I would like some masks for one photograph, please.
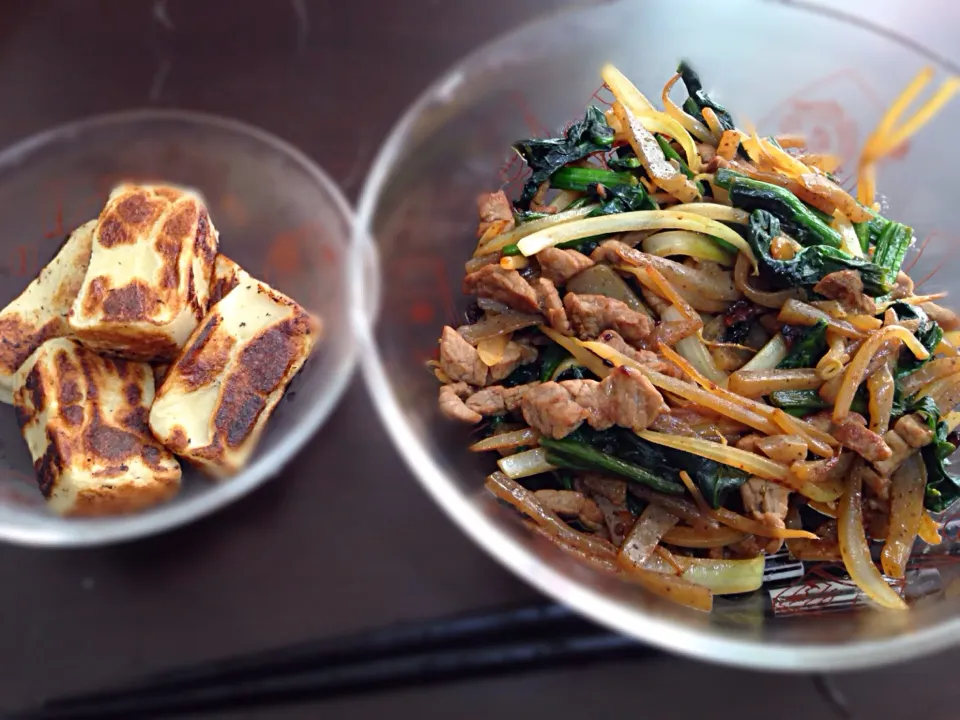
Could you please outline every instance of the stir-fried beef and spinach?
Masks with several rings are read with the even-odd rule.
[[[906,607],[887,579],[902,577],[916,538],[935,543],[938,514],[960,497],[960,482],[947,468],[960,418],[960,318],[914,286],[903,265],[915,237],[911,227],[882,215],[874,196],[875,166],[945,100],[941,92],[911,120],[895,105],[863,150],[855,195],[837,183],[838,157],[807,152],[803,137],[765,137],[738,129],[730,112],[707,94],[697,73],[683,62],[664,90],[665,109],[659,110],[613,66],[603,68],[603,80],[616,99],[609,108],[591,107],[559,137],[523,139],[513,146],[530,171],[514,200],[502,190],[480,196],[476,249],[465,265],[464,290],[476,300],[464,326],[444,328],[433,371],[441,382],[439,407],[445,416],[482,429],[471,450],[492,453],[498,467],[486,480],[490,493],[516,508],[533,531],[603,572],[623,575],[697,609],[709,609],[714,593],[753,591],[762,581],[764,555],[786,548],[797,560],[840,562],[865,595],[887,608]],[[681,105],[667,99],[678,80],[687,90]],[[872,543],[880,549],[880,567],[869,553]]]

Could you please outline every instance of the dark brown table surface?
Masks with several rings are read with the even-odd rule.
[[[149,540],[97,550],[53,551],[0,546],[0,708],[20,707],[52,695],[83,690],[172,665],[396,622],[536,600],[537,594],[476,549],[441,515],[407,472],[378,424],[358,376],[335,414],[283,475],[228,509],[191,526]],[[548,0],[461,2],[434,0],[325,0],[6,0],[0,20],[0,146],[46,127],[91,114],[148,105],[187,108],[234,116],[263,127],[301,147],[331,173],[354,200],[370,160],[396,117],[424,86],[454,60],[496,34],[556,5]],[[764,676],[663,656],[642,662],[490,680],[242,716],[279,718],[308,717],[369,718],[385,714],[464,717],[643,714],[687,718],[704,709],[725,717],[840,717],[807,676]],[[951,674],[960,652],[886,670],[843,676],[835,682],[858,717],[899,717],[910,711],[931,720],[956,716],[960,691]]]

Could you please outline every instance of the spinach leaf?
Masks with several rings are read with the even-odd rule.
[[[787,355],[776,367],[783,369],[808,368],[815,367],[827,350],[826,332],[828,327],[825,320],[819,320],[818,322],[794,342]]]
[[[653,210],[658,209],[658,205],[649,198],[645,189],[642,185],[617,185],[612,187],[601,184],[593,184],[588,187],[587,191],[591,197],[595,197],[602,202],[601,206],[590,212],[587,217],[594,217],[641,210]]]
[[[504,379],[501,384],[506,387],[512,387],[540,380],[540,364],[537,362],[532,362],[527,364],[519,366]]]
[[[934,431],[934,440],[921,449],[921,455],[927,471],[927,482],[924,501],[925,507],[932,512],[943,512],[960,497],[960,478],[949,475],[944,465],[947,458],[955,452],[957,448],[947,440],[948,426],[941,418],[937,405],[929,396],[914,403],[910,409],[924,419],[929,427]]]
[[[884,229],[890,222],[869,208],[864,208],[874,216],[871,220],[853,224],[855,232],[860,242],[862,251],[866,253],[872,245],[876,245]]]
[[[570,355],[563,347],[556,343],[551,342],[548,347],[540,352],[539,361],[540,359],[539,381],[544,382],[549,381],[551,377],[561,363]]]
[[[559,189],[586,192],[589,186],[600,184],[608,186],[623,185],[637,185],[638,181],[630,172],[619,172],[597,168],[569,167],[565,166],[556,171],[550,178],[551,187]]]
[[[579,160],[595,152],[608,150],[612,147],[614,139],[614,130],[607,125],[602,111],[592,106],[587,108],[584,119],[571,125],[562,138],[536,138],[519,141],[513,145],[514,150],[520,155],[533,172],[525,183],[521,197],[516,204],[520,209],[527,209],[539,186],[558,170],[569,163]]]
[[[607,163],[608,167],[612,170],[622,172],[636,170],[642,167],[641,161],[634,155],[630,155],[625,157],[608,158]]]
[[[557,376],[556,381],[559,382],[576,379],[580,380],[585,379],[600,380],[593,372],[582,366],[575,366],[573,367],[569,367],[563,371]]]
[[[729,112],[721,105],[712,100],[702,89],[702,83],[697,73],[685,61],[681,61],[677,69],[689,95],[689,100],[696,109],[695,115],[702,117],[701,111],[703,107],[709,107],[714,111],[722,128],[727,131],[735,128],[735,124]],[[687,102],[683,106],[687,108]]]
[[[914,334],[920,342],[932,356],[935,349],[943,338],[943,331],[936,321],[930,319],[924,310],[918,306],[901,302],[897,302],[890,306],[896,313],[899,320],[919,320],[918,329]],[[903,352],[900,357],[894,372],[896,378],[898,379],[912,372],[928,362],[930,358],[926,360],[918,360],[910,352]]]
[[[686,470],[713,507],[720,507],[727,493],[740,487],[749,475],[739,470],[696,455],[647,442],[626,429],[617,427],[601,432],[588,427],[582,427],[565,439],[577,444],[588,447],[600,454],[596,457],[614,458],[635,467],[644,469],[672,487],[679,485],[677,480],[680,470]],[[597,464],[598,469],[604,469],[602,465]],[[613,468],[605,468],[614,472]]]
[[[768,398],[771,405],[782,409],[789,414],[798,417],[802,417],[823,410],[833,408],[832,404],[822,399],[816,390],[782,390],[771,392]],[[868,412],[868,399],[864,388],[859,388],[851,405],[851,410],[862,414]]]
[[[573,469],[598,469],[613,473],[628,479],[648,486],[657,491],[674,494],[682,494],[685,488],[679,483],[665,479],[647,469],[601,451],[584,442],[578,440],[571,436],[561,439],[542,437],[540,443],[548,451],[547,460],[556,466]]]
[[[886,269],[890,278],[893,282],[901,268],[905,255],[913,239],[913,229],[898,222],[888,222],[877,239],[875,251],[873,257],[873,262],[878,266]]]
[[[775,216],[780,222],[781,228],[790,236],[805,246],[826,245],[838,249],[841,244],[840,234],[826,223],[819,213],[806,205],[790,191],[778,186],[750,178],[726,169],[721,169],[715,175],[715,184],[728,190],[730,202],[733,206],[751,212],[758,209],[766,210]]]
[[[887,271],[868,261],[851,257],[836,248],[820,245],[804,248],[791,260],[777,260],[770,255],[770,247],[773,239],[781,234],[781,224],[775,216],[766,210],[759,209],[752,212],[748,228],[747,239],[760,264],[770,272],[779,287],[813,286],[830,273],[845,270],[858,270],[863,282],[865,292],[875,298],[891,291]]]

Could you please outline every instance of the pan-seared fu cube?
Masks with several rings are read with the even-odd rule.
[[[213,306],[166,375],[150,413],[150,426],[155,436],[174,453],[190,460],[213,477],[224,478],[242,469],[255,447],[266,423],[289,382],[307,359],[320,333],[320,322],[289,298],[237,269],[234,279],[224,289],[224,298]]]
[[[67,316],[81,286],[91,253],[91,244],[96,220],[92,220],[72,232],[57,254],[19,296],[0,312],[0,402],[13,403],[13,377],[16,370],[44,341],[67,334],[68,330]]]
[[[201,199],[195,193],[175,187],[121,185],[113,191],[97,222],[90,261],[82,286],[71,311],[69,321],[73,336],[92,349],[133,360],[164,362],[174,358],[207,310],[209,285],[218,246],[218,234]]]
[[[40,489],[54,513],[73,516],[101,516],[134,512],[172,498],[180,488],[181,469],[176,458],[151,435],[147,424],[149,409],[154,398],[153,370],[147,364],[102,357],[71,340],[60,338],[45,342],[16,372],[14,398],[18,421],[32,457]]]

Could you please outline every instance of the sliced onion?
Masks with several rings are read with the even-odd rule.
[[[662,540],[665,543],[679,547],[698,549],[724,547],[743,540],[747,535],[731,528],[724,526],[713,530],[703,530],[691,527],[674,527],[665,534]]]
[[[527,256],[534,255],[546,248],[565,242],[593,236],[645,230],[668,229],[690,230],[719,238],[734,246],[749,259],[755,269],[757,262],[752,250],[743,238],[733,230],[719,222],[695,213],[670,210],[653,210],[649,211],[637,211],[580,219],[545,229],[525,237],[517,243],[521,253]]]
[[[478,354],[482,363],[488,367],[493,367],[502,361],[508,343],[510,339],[510,334],[499,334],[492,337],[486,338],[478,342],[477,347]]]
[[[664,534],[678,523],[678,517],[654,504],[650,504],[644,510],[625,539],[619,550],[618,559],[621,564],[642,567],[654,552]]]
[[[670,99],[669,93],[680,77],[678,72],[664,86],[661,97],[665,112],[678,122],[694,137],[698,140],[711,145],[716,144],[717,140],[709,129],[701,122],[684,111]]]
[[[783,304],[777,319],[780,323],[796,325],[814,326],[821,320],[825,321],[829,327],[842,336],[853,339],[861,339],[865,334],[844,320],[833,317],[819,309],[796,299],[788,299]]]
[[[465,274],[470,274],[479,270],[488,265],[498,264],[500,257],[499,252],[471,258],[465,264]]]
[[[889,325],[874,333],[864,342],[844,372],[833,410],[833,419],[835,423],[840,423],[848,416],[855,392],[867,374],[868,367],[875,354],[886,341],[894,339],[901,341],[917,358],[922,360],[929,357],[929,352],[905,327],[898,325]]]
[[[772,392],[782,390],[817,390],[824,382],[813,368],[781,369],[775,369],[765,370],[739,370],[730,375],[729,390],[745,397],[756,398],[768,395]]]
[[[949,358],[938,358],[924,365],[917,370],[899,380],[901,391],[904,397],[910,397],[924,386],[933,381],[942,378],[960,371],[960,357],[951,357]]]
[[[475,324],[462,326],[456,330],[466,341],[475,346],[482,341],[498,336],[505,335],[521,329],[542,323],[544,319],[538,315],[523,313],[508,309],[498,315],[489,315]]]
[[[637,117],[646,130],[663,134],[673,138],[682,147],[687,158],[687,164],[692,172],[699,172],[701,162],[694,141],[682,124],[668,114],[655,109],[649,101],[633,84],[627,77],[611,64],[606,64],[601,71],[601,76],[619,103]]]
[[[548,472],[558,468],[547,461],[547,450],[540,447],[502,458],[497,463],[499,468],[506,477],[512,480]]]
[[[926,543],[933,546],[938,545],[942,542],[942,538],[940,534],[940,525],[931,516],[928,511],[924,511],[918,530],[919,537]]]
[[[497,434],[475,443],[468,448],[472,451],[477,452],[506,449],[514,449],[519,447],[539,445],[540,434],[535,430],[531,428],[524,428],[519,430]]]
[[[749,559],[717,559],[689,557],[678,555],[674,557],[682,570],[681,578],[708,589],[715,595],[734,594],[756,591],[762,585],[765,562],[763,554]],[[653,557],[647,564],[648,568],[658,572],[669,573],[673,568],[659,557]]]
[[[889,586],[871,558],[869,545],[864,531],[862,512],[862,475],[856,467],[849,475],[846,482],[846,490],[840,501],[838,520],[838,535],[841,552],[845,568],[858,587],[870,598],[882,606],[891,609],[906,610],[907,606],[901,597]]]
[[[576,560],[597,570],[616,575],[621,574],[621,569],[615,559],[605,555],[600,555],[570,542],[562,537],[554,534],[546,528],[531,520],[524,520],[524,525],[532,532],[543,538]]]
[[[697,585],[679,576],[634,567],[624,568],[624,574],[626,578],[636,583],[650,592],[670,601],[701,611],[710,612],[713,606],[713,595],[708,588]]]
[[[788,300],[798,300],[806,296],[802,288],[793,288],[774,292],[757,290],[750,285],[747,278],[750,272],[750,267],[746,258],[742,259],[738,256],[734,271],[734,282],[737,289],[746,297],[753,302],[764,307],[775,309],[780,309]]]
[[[630,287],[608,264],[598,264],[587,268],[576,275],[567,282],[566,291],[578,294],[596,294],[615,299],[625,303],[632,309],[652,317],[652,312]]]
[[[522,224],[508,232],[497,235],[479,246],[474,253],[474,257],[502,251],[508,245],[517,244],[520,240],[545,229],[585,217],[599,205],[593,204],[571,210],[557,213]]]
[[[906,565],[919,530],[924,511],[924,490],[927,480],[926,467],[915,453],[903,463],[892,476],[890,490],[890,508],[887,537],[881,555],[881,563],[885,574],[891,577],[899,578],[904,576]]]
[[[722,387],[727,387],[729,375],[718,368],[711,353],[702,341],[699,335],[694,334],[680,340],[675,344],[676,352],[688,361],[701,374]],[[662,318],[665,322],[682,320],[679,310],[671,306],[664,311]]]
[[[851,222],[843,212],[837,210],[834,214],[833,220],[831,226],[838,231],[841,237],[841,249],[853,257],[862,259],[863,255],[862,247]]]
[[[476,302],[479,308],[487,312],[496,313],[505,313],[511,310],[510,306],[509,306],[504,303],[485,297],[478,297]]]
[[[717,203],[701,202],[699,203],[684,203],[671,208],[673,210],[696,214],[713,220],[738,224],[748,224],[750,215],[746,211]]]
[[[701,234],[680,230],[660,232],[643,239],[642,246],[644,252],[660,257],[685,256],[712,261],[728,267],[734,266],[734,257]]]
[[[746,363],[739,369],[742,371],[756,371],[776,368],[788,354],[788,349],[782,334],[777,333]]]

